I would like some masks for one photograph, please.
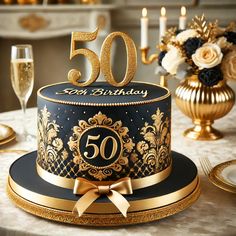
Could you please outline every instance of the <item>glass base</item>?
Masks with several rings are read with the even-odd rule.
[[[31,134],[27,134],[29,133],[25,134],[19,134],[17,138],[17,141],[24,141],[28,142],[35,141],[36,140],[36,136]]]
[[[219,139],[223,137],[223,134],[219,131],[215,129],[211,126],[213,122],[211,121],[204,121],[198,122],[200,121],[194,121],[195,126],[184,131],[183,135],[186,137],[196,140],[203,140],[208,141],[215,140]]]
[[[27,145],[27,151],[30,151],[35,150],[35,149],[37,145],[37,140],[36,136],[28,133],[22,133],[24,134],[20,133],[22,134],[17,134],[16,139],[16,141],[21,143],[22,145],[26,147]]]

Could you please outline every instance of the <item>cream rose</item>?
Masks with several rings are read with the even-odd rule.
[[[199,36],[199,35],[196,30],[192,29],[188,29],[188,30],[183,31],[178,34],[177,33],[176,40],[181,44],[183,44],[187,39]]]
[[[229,52],[224,58],[222,61],[221,70],[222,68],[223,75],[225,79],[231,79],[236,80],[236,46],[233,51]]]
[[[167,52],[162,60],[162,66],[166,71],[172,75],[175,75],[177,72],[179,66],[183,63],[184,63],[185,59],[184,56],[183,58],[179,49],[173,46],[170,46],[169,49],[169,51]]]
[[[223,55],[220,48],[217,44],[209,43],[205,43],[204,45],[196,50],[195,54],[192,55],[192,59],[194,63],[198,66],[200,70],[206,68],[211,68],[221,63],[223,56]]]
[[[232,44],[233,43],[229,43],[225,37],[223,36],[221,37],[220,37],[217,39],[215,43],[222,49],[230,47]]]

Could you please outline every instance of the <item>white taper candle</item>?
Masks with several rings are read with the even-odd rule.
[[[181,9],[181,14],[179,18],[179,29],[181,30],[185,30],[186,28],[187,19],[186,14],[186,7],[182,6]]]
[[[141,24],[141,48],[147,48],[148,46],[148,24],[149,20],[147,16],[147,10],[148,9],[144,8],[142,10],[142,16],[140,20]]]
[[[161,10],[161,15],[159,19],[159,43],[161,43],[162,38],[165,34],[167,29],[167,22],[166,11],[165,7],[162,7]]]

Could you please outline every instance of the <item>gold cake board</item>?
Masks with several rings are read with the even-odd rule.
[[[60,210],[37,204],[22,197],[17,194],[14,190],[9,181],[7,187],[7,192],[10,198],[14,203],[15,205],[32,214],[37,216],[59,222],[73,224],[77,225],[96,226],[116,226],[143,223],[149,222],[161,219],[177,213],[187,208],[193,204],[197,200],[200,195],[200,185],[198,176],[197,179],[197,185],[188,195],[181,199],[173,202],[167,205],[164,205],[157,208],[148,209],[143,211],[129,212],[128,213],[126,218],[121,215],[123,214],[117,213],[106,214],[86,213],[79,217],[75,214],[69,211]]]

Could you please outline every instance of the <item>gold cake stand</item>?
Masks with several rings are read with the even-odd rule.
[[[14,203],[17,206],[28,212],[37,216],[59,222],[73,224],[77,225],[96,226],[117,226],[135,224],[144,223],[158,220],[169,216],[177,213],[187,208],[193,204],[197,200],[200,194],[199,180],[197,176],[197,184],[194,189],[188,195],[176,202],[173,202],[167,205],[161,207],[140,211],[132,212],[128,212],[126,219],[119,213],[100,214],[92,213],[86,213],[79,217],[75,214],[70,211],[66,211],[48,207],[34,203],[18,195],[14,190],[9,181],[7,188],[7,192],[10,198]]]

